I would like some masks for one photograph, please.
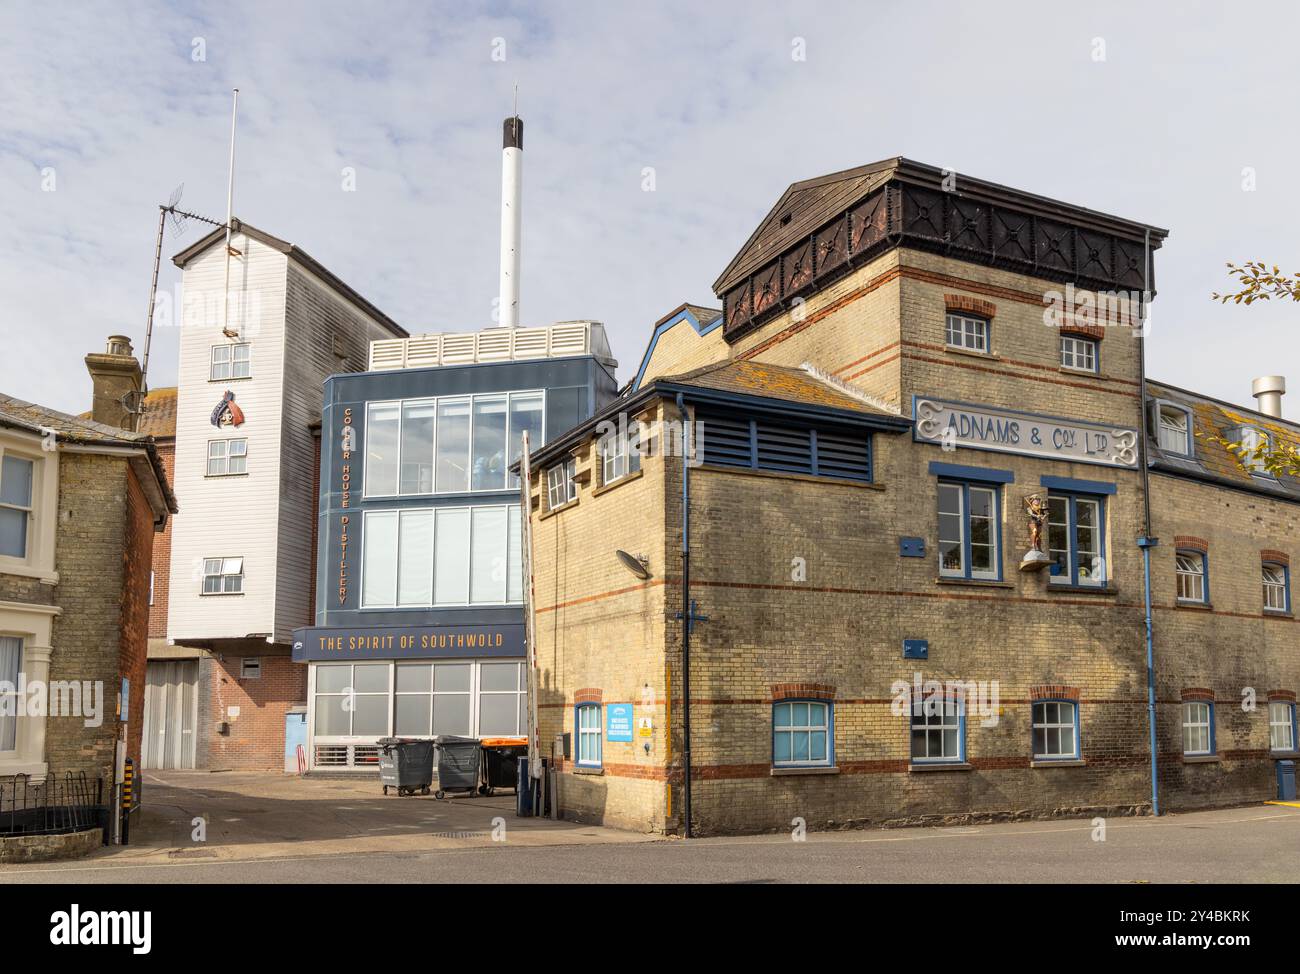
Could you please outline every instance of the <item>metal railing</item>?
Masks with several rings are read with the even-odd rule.
[[[0,779],[0,836],[72,833],[100,826],[105,818],[102,778],[90,778],[83,772],[65,772],[61,777],[50,773],[43,781],[33,782],[30,775],[22,774]]]

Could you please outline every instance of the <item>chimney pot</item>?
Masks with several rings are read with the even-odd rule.
[[[1278,375],[1257,377],[1252,383],[1252,395],[1256,398],[1259,412],[1274,418],[1282,418],[1281,404],[1282,395],[1286,392],[1286,384],[1285,377]]]

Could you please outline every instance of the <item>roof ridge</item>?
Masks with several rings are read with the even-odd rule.
[[[886,400],[875,397],[822,369],[810,362],[806,361],[801,364],[800,369],[817,380],[844,394],[857,399],[875,408],[892,414],[901,416],[902,412],[900,407]]]

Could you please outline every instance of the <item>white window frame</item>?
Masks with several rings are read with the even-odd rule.
[[[833,756],[832,723],[832,702],[803,698],[789,698],[775,701],[772,707],[772,767],[828,767],[832,765]],[[776,739],[781,733],[790,737],[790,759],[778,760],[776,754]],[[825,737],[825,754],[821,759],[813,758],[811,741],[813,733],[822,733]],[[794,740],[796,735],[801,735],[808,740],[808,758],[802,760],[792,757],[795,753]],[[808,718],[804,724],[794,724],[794,708],[801,705],[808,706]],[[778,709],[790,707],[791,723],[782,725],[777,724]],[[813,721],[814,708],[819,708],[820,722]]]
[[[576,466],[576,458],[570,457],[547,469],[547,491],[548,511],[553,511],[577,499]]]
[[[1264,562],[1261,566],[1261,574],[1263,601],[1263,609],[1272,612],[1290,612],[1289,571],[1286,566],[1273,562]],[[1269,577],[1272,573],[1276,577]]]
[[[1277,753],[1293,753],[1297,750],[1295,737],[1296,725],[1295,703],[1287,700],[1270,700],[1268,707],[1270,751]]]
[[[1060,358],[1062,367],[1092,373],[1098,373],[1099,345],[1097,340],[1064,334],[1060,338]]]
[[[909,751],[911,763],[916,764],[962,763],[965,758],[965,716],[962,701],[946,696],[941,699],[927,698],[913,701],[909,718]],[[932,733],[939,731],[940,748],[943,752],[943,741],[948,730],[956,730],[956,755],[943,754],[929,755],[929,740]],[[913,755],[913,736],[918,730],[925,731],[926,755]]]
[[[516,399],[537,398],[542,402],[540,425],[542,433],[541,442],[529,444],[534,451],[545,443],[547,398],[545,389],[536,388],[435,397],[415,397],[392,400],[374,400],[366,403],[364,437],[368,452],[372,409],[379,407],[397,407],[396,474],[393,492],[380,492],[373,489],[370,480],[370,463],[363,453],[363,497],[368,498],[447,496],[512,492],[517,490],[518,480],[509,471],[516,432],[513,428],[513,407]],[[505,459],[507,470],[503,487],[474,488],[472,467],[474,456],[474,426],[475,404],[479,401],[502,400],[506,401],[506,438]],[[434,411],[434,428],[432,492],[401,492],[403,425],[407,405],[430,404]],[[463,403],[468,406],[469,428],[468,470],[465,489],[439,490],[437,482],[438,450],[438,413],[442,404]]]
[[[1106,538],[1105,527],[1106,505],[1102,497],[1064,492],[1049,492],[1047,502],[1047,553],[1055,564],[1053,553],[1065,552],[1068,574],[1048,575],[1049,584],[1096,588],[1104,588],[1108,583],[1109,573],[1106,558]],[[1079,524],[1078,510],[1081,506],[1094,508],[1096,521],[1091,527],[1095,535],[1096,547],[1081,551],[1077,547]],[[1052,548],[1051,537],[1053,527],[1065,527],[1066,548]],[[1066,517],[1064,522],[1052,520],[1053,501],[1061,501],[1065,503]],[[1090,573],[1098,563],[1101,570],[1084,578],[1084,557],[1096,560],[1085,567]]]
[[[1184,756],[1206,756],[1213,755],[1215,746],[1214,724],[1214,709],[1212,701],[1186,701],[1182,702],[1181,717],[1182,745]],[[1189,749],[1189,730],[1203,731],[1207,744],[1205,749]],[[1204,720],[1200,719],[1203,712]]]
[[[247,474],[248,439],[243,437],[213,439],[208,441],[208,450],[205,477],[213,477],[243,476]],[[243,470],[230,470],[231,462],[237,458],[243,462]],[[242,447],[242,452],[236,455],[231,453],[231,449],[236,443]],[[219,465],[214,469],[214,464]]]
[[[947,347],[982,354],[989,354],[991,347],[991,320],[981,316],[948,311],[945,318],[945,343]]]
[[[1175,555],[1176,563],[1176,600],[1181,603],[1192,604],[1206,604],[1208,600],[1208,565],[1205,553],[1194,550],[1178,550]]]
[[[200,592],[201,596],[243,595],[244,591],[244,558],[240,556],[220,556],[204,558],[202,567],[203,571]],[[206,590],[209,577],[220,579],[220,590],[210,592]],[[227,588],[227,580],[236,580],[237,587]],[[216,569],[211,568],[215,563]]]
[[[1077,701],[1054,698],[1034,700],[1031,704],[1031,728],[1033,732],[1031,739],[1034,760],[1076,760],[1080,757],[1079,709]],[[1057,731],[1059,741],[1060,732],[1069,727],[1072,736],[1073,748],[1068,752],[1062,751],[1054,753],[1050,751],[1039,752],[1036,745],[1037,731],[1043,730],[1045,747],[1052,731]],[[1060,720],[1061,708],[1069,708],[1071,719],[1067,722]],[[1048,707],[1056,706],[1056,721],[1049,720]],[[1043,707],[1043,720],[1039,719],[1039,707]]]
[[[1193,456],[1192,438],[1193,424],[1190,410],[1175,403],[1161,400],[1157,400],[1154,407],[1156,418],[1155,426],[1158,446],[1164,452],[1186,457]],[[1173,421],[1172,414],[1181,416],[1181,425]],[[1170,418],[1167,422],[1166,414],[1170,414]],[[1180,441],[1175,445],[1174,440]]]
[[[520,544],[511,544],[511,512],[521,510],[521,504],[484,504],[423,507],[383,508],[364,511],[362,517],[362,532],[360,544],[360,570],[358,578],[361,610],[406,609],[431,609],[504,606],[522,605],[522,591],[519,598],[511,599],[512,575],[516,570],[522,572],[522,553]],[[474,510],[504,510],[506,519],[506,547],[502,555],[505,561],[505,600],[496,602],[473,601]],[[408,602],[398,603],[401,586],[401,516],[403,512],[413,513],[434,511],[433,541],[429,557],[435,561],[429,601],[425,603]],[[468,575],[467,600],[462,602],[436,602],[438,537],[437,512],[441,512],[467,512],[469,522],[467,571]],[[398,524],[397,545],[393,553],[397,566],[397,578],[391,601],[367,602],[365,580],[367,567],[366,554],[366,534],[369,520],[374,516],[396,514]],[[522,525],[522,513],[516,516]]]
[[[394,660],[352,660],[333,662],[318,662],[311,664],[309,679],[309,728],[308,751],[314,763],[315,744],[371,744],[379,738],[392,734],[395,716],[395,683]],[[315,728],[318,708],[317,703],[319,697],[342,698],[349,696],[385,696],[388,701],[385,731],[379,734],[316,735]],[[355,689],[355,670],[351,668],[358,665],[384,665],[387,671],[387,688],[383,691],[373,690],[359,691]],[[347,689],[339,691],[322,691],[318,689],[317,673],[322,666],[333,667],[349,667]],[[349,730],[353,729],[356,710],[354,706],[349,712]]]
[[[1253,426],[1246,425],[1238,428],[1237,433],[1241,448],[1236,455],[1242,465],[1253,475],[1267,477],[1271,476],[1266,469],[1266,464],[1263,458],[1252,458],[1247,455],[1262,447],[1266,451],[1271,448],[1272,436],[1269,432]]]
[[[28,501],[26,505],[22,505],[0,501],[0,509],[19,512],[22,516],[23,528],[23,551],[20,555],[2,554],[3,559],[24,562],[28,561],[32,553],[33,543],[33,519],[37,500],[38,480],[40,472],[40,461],[33,457],[26,456],[16,451],[0,451],[0,480],[3,480],[3,460],[12,459],[28,464],[30,471]],[[12,455],[6,457],[6,452]]]
[[[603,731],[604,709],[603,703],[593,702],[584,702],[575,705],[575,734],[574,749],[575,761],[578,766],[592,768],[599,768],[603,766]],[[584,759],[585,743],[594,741],[595,756],[593,761],[589,756]],[[583,723],[586,714],[595,714],[594,726]]]
[[[940,576],[948,578],[967,578],[984,581],[996,581],[1001,579],[1000,520],[1000,505],[1001,493],[996,486],[990,484],[944,480],[939,482],[936,498],[941,497],[945,488],[957,491],[959,536],[961,563],[957,568],[944,567],[942,542],[949,540],[939,536],[938,554]],[[989,543],[991,559],[991,568],[975,570],[972,548],[974,544],[971,529],[971,520],[975,517],[968,508],[973,507],[968,501],[970,495],[977,492],[989,495],[992,514],[989,518]],[[939,512],[939,531],[941,531],[945,512]]]
[[[640,471],[641,451],[631,449],[628,436],[620,432],[609,433],[598,442],[598,453],[601,459],[602,485],[608,485]]]
[[[0,429],[0,461],[8,454],[33,462],[31,502],[29,508],[20,508],[27,513],[26,552],[24,558],[0,554],[0,573],[36,578],[47,584],[57,584],[59,576],[55,568],[55,548],[57,520],[60,450],[42,449],[43,439],[41,435]]]
[[[240,343],[227,343],[211,346],[209,364],[209,382],[228,382],[251,378],[251,343],[242,342]],[[236,375],[237,367],[243,364],[245,375]],[[245,350],[242,360],[237,354],[237,350]]]

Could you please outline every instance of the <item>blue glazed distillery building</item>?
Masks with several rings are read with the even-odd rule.
[[[518,460],[523,430],[536,447],[583,422],[616,396],[615,368],[601,324],[582,320],[543,327],[418,336],[372,342],[368,372],[333,375],[325,381],[322,419],[314,626],[296,631],[292,657],[309,668],[305,757],[309,769],[372,769],[377,759],[376,740],[386,736],[523,736],[527,731],[520,489],[510,466]]]

